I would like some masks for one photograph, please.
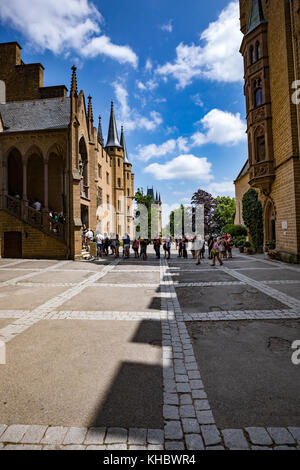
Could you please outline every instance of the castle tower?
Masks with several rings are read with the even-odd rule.
[[[121,128],[121,134],[120,143],[122,147],[124,155],[124,160],[123,164],[124,172],[124,185],[125,207],[124,222],[125,230],[131,237],[133,234],[131,229],[133,218],[132,210],[133,190],[132,169],[132,165],[129,161],[125,140],[123,126]]]

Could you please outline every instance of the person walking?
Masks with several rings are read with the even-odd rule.
[[[217,238],[215,238],[213,244],[212,250],[211,250],[213,262],[211,266],[215,266],[215,263],[216,257],[220,265],[223,265],[223,263],[220,257],[220,251],[219,242]]]
[[[156,254],[156,256],[159,260],[160,258],[160,252],[161,244],[161,240],[158,236],[154,241],[154,247]]]
[[[171,244],[171,240],[169,236],[166,240],[166,245],[167,259],[170,259]]]
[[[209,255],[209,259],[212,259],[212,255],[211,252],[213,247],[214,239],[214,238],[211,233],[209,233],[208,240],[208,247]]]
[[[182,241],[182,254],[184,259],[187,259],[188,257],[187,249],[187,245],[188,241],[186,237],[184,237]]]
[[[97,250],[97,255],[98,259],[100,257],[101,259],[103,252],[103,246],[104,238],[102,234],[100,233],[96,233],[95,240],[96,238]]]
[[[135,240],[133,242],[132,247],[134,251],[134,257],[137,258],[139,257],[139,252],[138,254],[139,246],[139,242],[135,237]]]
[[[195,241],[196,237],[194,237],[191,242],[191,248],[192,258],[195,259]]]
[[[129,258],[130,256],[130,238],[128,234],[126,234],[126,235],[123,239],[123,255],[125,258]]]
[[[201,241],[200,237],[196,236],[194,239],[194,246],[196,261],[196,265],[200,265],[200,253],[202,246],[202,239]]]
[[[120,243],[119,236],[120,235],[116,234],[115,245],[115,257],[118,258],[119,256],[119,251]]]

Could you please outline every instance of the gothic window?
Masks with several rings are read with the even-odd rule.
[[[261,126],[257,131],[255,136],[256,152],[256,162],[258,163],[263,161],[266,160],[266,150],[265,139],[264,130]]]
[[[258,79],[254,81],[254,99],[255,107],[261,106],[263,103],[263,95],[262,84],[262,80],[260,79]]]
[[[256,60],[260,60],[261,58],[261,46],[259,40],[256,44]]]
[[[109,184],[109,174],[107,171],[106,176],[106,183]]]
[[[119,178],[117,179],[118,187],[119,189],[121,186],[121,178]]]
[[[129,188],[127,188],[127,195],[129,198]]]
[[[101,165],[98,164],[98,177],[101,178],[102,178],[102,169]]]

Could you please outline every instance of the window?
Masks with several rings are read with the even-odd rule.
[[[262,80],[260,79],[256,79],[254,82],[253,87],[254,85],[254,101],[255,107],[261,106],[263,103],[263,97]]]
[[[102,167],[99,163],[98,166],[98,177],[102,179]]]
[[[118,188],[121,188],[121,178],[118,178],[117,180]]]
[[[265,160],[266,158],[265,139],[265,137],[263,136],[259,136],[256,141],[257,149],[257,162],[260,162]]]
[[[110,198],[108,194],[106,197],[106,201],[109,206],[110,203]]]
[[[130,214],[130,206],[127,206],[127,213]]]
[[[120,167],[120,159],[118,158],[117,162],[118,160],[118,167]]]
[[[129,188],[127,188],[127,197],[129,197]]]
[[[127,173],[127,180],[129,180],[129,173]]]
[[[108,185],[109,183],[109,174],[107,171],[106,176],[106,181]]]
[[[118,204],[118,210],[120,213],[121,209],[121,202],[119,199]]]
[[[260,60],[261,58],[261,47],[260,42],[257,42],[256,45],[256,60]]]

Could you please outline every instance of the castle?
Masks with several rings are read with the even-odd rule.
[[[133,219],[132,206],[134,195],[134,177],[127,153],[123,129],[119,139],[112,102],[107,141],[104,145],[100,116],[97,130],[94,124],[91,95],[86,101],[83,90],[78,93],[76,67],[72,66],[72,76],[69,97],[65,85],[43,87],[44,68],[40,63],[24,64],[21,58],[21,48],[17,42],[0,43],[0,240],[0,256],[5,257],[76,259],[82,256],[82,226],[106,233],[110,236],[130,234]],[[115,213],[113,217],[106,217],[105,210],[98,209],[113,206]]]
[[[264,238],[265,245],[269,240],[275,243],[283,258],[289,261],[300,261],[300,117],[300,108],[292,98],[300,76],[300,49],[299,45],[300,31],[299,1],[281,0],[240,0],[240,12],[241,30],[244,35],[240,51],[244,59],[245,82],[244,91],[246,99],[248,148],[248,159],[235,181],[237,208],[235,223],[243,223],[242,214],[242,197],[251,187],[257,191],[263,208]]]

